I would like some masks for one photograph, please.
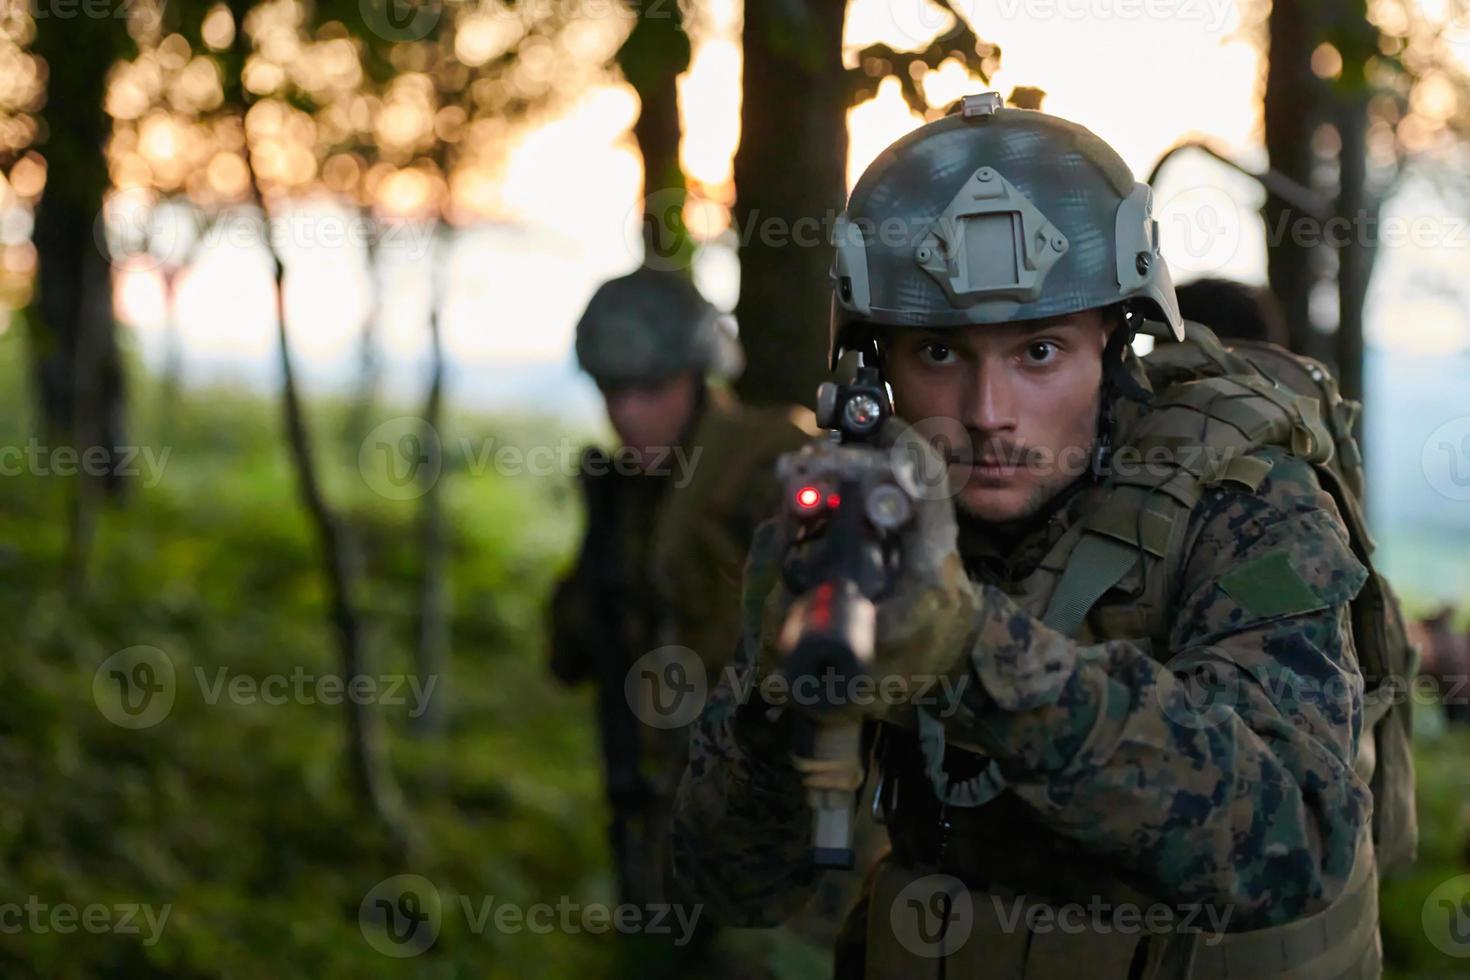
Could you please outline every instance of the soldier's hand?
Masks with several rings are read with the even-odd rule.
[[[968,639],[975,625],[979,596],[965,574],[957,546],[957,525],[945,462],[922,435],[897,419],[887,422],[876,447],[840,447],[824,439],[802,451],[808,458],[833,455],[835,467],[864,473],[868,480],[905,487],[913,512],[899,533],[899,566],[892,587],[877,604],[872,673],[876,681],[877,696],[856,705],[865,714],[900,721],[913,694],[936,691],[939,677],[968,673]],[[796,542],[798,528],[788,512],[761,527],[747,572],[746,622],[757,647],[756,680],[781,668],[783,654],[781,638],[794,598],[783,582],[782,563],[804,564],[804,551],[822,548],[822,539]],[[842,454],[863,454],[860,459],[835,460]],[[823,471],[819,461],[808,469]]]
[[[968,650],[980,603],[979,590],[968,580],[958,549],[958,532],[947,464],[925,438],[907,425],[895,419],[886,426],[880,439],[895,466],[912,466],[915,488],[913,518],[900,533],[900,567],[892,591],[878,603],[873,672],[878,679],[881,693],[884,678],[898,678],[888,682],[910,698],[920,693],[930,694],[942,689],[937,682],[945,676],[957,680],[969,673]],[[880,697],[872,715],[893,717],[893,706]]]

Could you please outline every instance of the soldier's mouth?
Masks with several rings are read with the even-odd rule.
[[[1023,467],[1016,463],[1002,460],[955,461],[949,463],[955,478],[971,485],[997,485],[1010,482]]]
[[[972,467],[972,480],[978,480],[984,482],[996,482],[1008,480],[1021,468],[1017,464],[1000,461],[989,462],[979,461]]]

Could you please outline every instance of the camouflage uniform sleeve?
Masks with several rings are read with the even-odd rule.
[[[811,817],[798,774],[789,763],[789,731],[784,718],[773,718],[754,685],[762,604],[779,571],[776,521],[758,527],[745,574],[745,623],[732,669],[725,671],[691,730],[688,762],[677,796],[671,843],[675,883],[683,895],[708,907],[710,915],[724,924],[741,927],[775,926],[798,912],[812,894],[817,880],[807,856]]]
[[[1052,829],[1111,859],[1145,890],[1172,900],[1205,903],[1229,910],[1231,930],[1284,923],[1325,906],[1347,885],[1358,836],[1371,817],[1371,795],[1352,768],[1362,723],[1362,681],[1346,609],[1365,579],[1336,508],[1306,463],[1272,452],[1273,469],[1255,493],[1220,489],[1196,506],[1190,528],[1193,538],[1175,599],[1169,654],[1160,660],[1127,640],[1081,646],[1027,615],[1000,591],[986,587],[973,665],[979,680],[966,693],[959,722],[964,735],[998,759],[1011,787]],[[1194,681],[1203,671],[1213,676],[1208,697]]]

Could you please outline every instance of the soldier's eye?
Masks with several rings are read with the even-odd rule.
[[[922,345],[919,349],[919,355],[922,362],[933,365],[942,365],[952,363],[955,359],[955,354],[952,348],[942,343],[931,342]]]
[[[1026,352],[1026,358],[1029,363],[1036,364],[1045,364],[1054,360],[1059,349],[1057,345],[1050,341],[1037,341],[1027,345]]]

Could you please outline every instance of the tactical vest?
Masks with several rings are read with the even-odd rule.
[[[971,891],[952,877],[887,861],[873,875],[868,912],[866,976],[963,979],[999,976],[1039,980],[1080,975],[1104,978],[1281,978],[1378,977],[1381,958],[1377,924],[1377,871],[1413,860],[1416,840],[1407,688],[1414,660],[1391,589],[1373,569],[1361,502],[1361,459],[1350,431],[1357,406],[1342,399],[1325,367],[1265,345],[1231,353],[1208,330],[1190,322],[1186,342],[1160,351],[1142,364],[1156,393],[1148,409],[1124,425],[1111,474],[1079,503],[1080,520],[1071,525],[1011,596],[1032,615],[1084,644],[1125,638],[1167,662],[1172,597],[1188,552],[1189,516],[1203,495],[1225,484],[1257,490],[1272,466],[1258,451],[1276,446],[1310,463],[1341,511],[1356,556],[1370,574],[1350,608],[1355,642],[1366,684],[1363,730],[1355,768],[1375,794],[1372,830],[1363,835],[1348,886],[1329,907],[1282,926],[1234,933],[1081,931],[1035,934],[998,914],[1010,902],[1019,902],[1027,915],[1048,904],[1033,895]],[[946,732],[937,719],[918,712],[920,758],[901,768],[924,772],[936,814],[960,812],[1003,814],[1013,804],[997,765],[978,754],[971,773],[946,771]],[[1017,878],[1051,898],[1068,888],[1144,909],[1157,904],[1107,873],[1057,835],[1006,847]],[[964,941],[938,947],[901,935],[901,908],[953,910],[959,903],[969,909]],[[911,797],[915,788],[898,782],[898,806]],[[886,803],[881,782],[873,806]],[[1007,826],[1024,827],[1024,816]]]

